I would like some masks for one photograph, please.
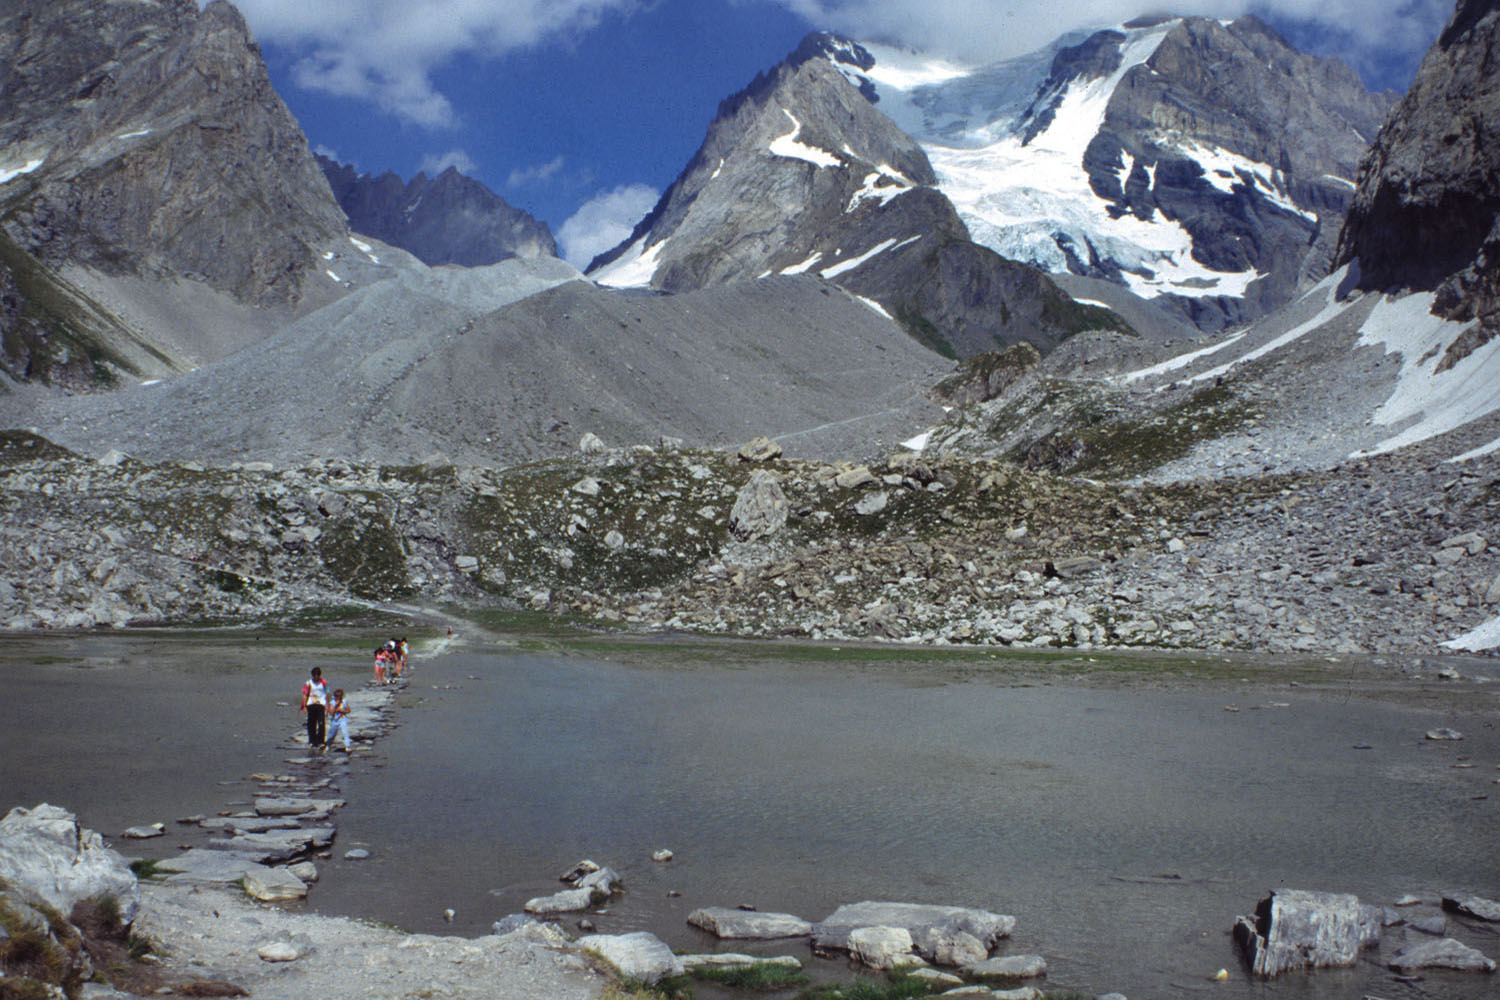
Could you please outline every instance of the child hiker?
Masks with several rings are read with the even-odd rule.
[[[323,749],[325,745],[325,708],[328,696],[327,687],[322,678],[321,667],[312,667],[310,674],[310,680],[304,683],[299,711],[306,714],[308,744],[311,749]]]
[[[344,689],[336,689],[333,693],[332,700],[328,708],[328,714],[330,721],[329,740],[341,739],[343,752],[347,753],[351,752],[351,743],[348,727],[347,717],[352,713],[345,697]]]

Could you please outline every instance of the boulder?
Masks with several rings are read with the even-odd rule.
[[[1446,895],[1442,899],[1442,909],[1490,922],[1500,922],[1500,902],[1469,894],[1455,893]]]
[[[867,466],[863,465],[841,471],[834,478],[835,486],[846,489],[856,489],[880,482]]]
[[[1379,944],[1382,915],[1378,907],[1362,904],[1355,895],[1292,890],[1274,890],[1256,906],[1254,918],[1240,917],[1234,926],[1234,936],[1243,951],[1254,975],[1268,979],[1292,969],[1353,966],[1360,951]]]
[[[13,808],[0,822],[0,882],[24,897],[34,898],[67,915],[79,900],[107,895],[114,896],[119,902],[123,921],[132,922],[141,907],[137,880],[122,855],[105,845],[99,833],[82,828],[70,811],[43,803],[33,809]]]
[[[749,911],[717,907],[697,909],[688,915],[687,922],[720,938],[733,939],[770,939],[805,936],[813,933],[814,927],[810,922],[791,914]]]
[[[988,956],[989,948],[974,935],[958,927],[948,924],[921,928],[913,940],[917,951],[927,959],[937,965],[956,967],[965,966],[984,961]]]
[[[578,945],[601,956],[615,966],[624,977],[648,984],[654,983],[663,978],[683,975],[685,970],[682,962],[664,942],[648,932],[641,931],[622,935],[590,935],[579,939]]]
[[[1493,973],[1496,969],[1496,962],[1474,949],[1452,938],[1424,941],[1403,948],[1389,960],[1389,967],[1399,972],[1436,968],[1473,972]]]
[[[738,451],[738,457],[745,462],[768,462],[780,457],[782,453],[782,447],[771,439],[764,436],[759,436],[741,446]]]
[[[1464,738],[1459,731],[1445,727],[1436,729],[1425,732],[1425,739],[1432,741],[1460,741]]]
[[[624,890],[622,880],[616,871],[608,866],[593,872],[589,873],[576,880],[575,884],[576,888],[587,889],[594,892],[596,896],[602,896],[606,897]]]
[[[1046,961],[1041,955],[1008,955],[989,959],[963,967],[964,973],[973,976],[1019,978],[1038,978],[1046,975]]]
[[[244,874],[244,887],[246,894],[258,900],[270,902],[288,901],[305,898],[307,894],[307,886],[302,880],[285,868],[272,868],[258,865],[247,867]]]
[[[848,950],[865,965],[877,970],[887,971],[920,964],[922,960],[912,952],[913,944],[911,933],[902,927],[871,926],[857,928],[849,933]]]
[[[848,950],[848,934],[858,927],[877,926],[902,927],[912,934],[914,940],[922,939],[923,931],[933,928],[967,932],[982,943],[987,950],[993,948],[996,942],[1010,934],[1015,925],[1015,917],[986,911],[953,906],[889,902],[867,901],[842,905],[814,928],[814,948]]]
[[[889,501],[889,494],[883,490],[876,493],[868,494],[855,503],[853,509],[855,513],[861,516],[868,516],[885,510]]]
[[[581,455],[592,457],[606,454],[608,449],[602,439],[592,432],[587,432],[580,438],[578,449]]]
[[[747,541],[772,535],[785,525],[789,511],[789,502],[775,476],[766,470],[756,470],[737,496],[730,515],[729,524],[731,533],[740,541]]]

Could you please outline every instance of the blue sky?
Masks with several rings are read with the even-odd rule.
[[[453,165],[550,225],[575,264],[623,237],[696,151],[720,101],[784,58],[809,31],[827,27],[863,39],[893,40],[974,62],[1028,52],[1075,28],[1115,23],[1160,6],[1134,0],[475,0],[237,0],[268,61],[273,82],[316,148],[366,172],[392,171],[405,178]],[[1452,9],[1452,0],[1189,0],[1169,5],[1176,12],[1229,16],[1253,10],[1303,48],[1346,57],[1372,85],[1402,90]]]

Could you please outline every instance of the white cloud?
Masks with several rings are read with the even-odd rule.
[[[629,237],[634,227],[656,204],[660,194],[648,185],[632,184],[599,193],[579,208],[558,230],[556,236],[563,258],[581,270],[587,267],[595,256],[611,249]]]
[[[435,176],[452,166],[461,173],[472,176],[476,172],[477,164],[463,149],[454,149],[440,154],[429,154],[422,159],[418,170],[430,176]]]
[[[1051,2],[997,3],[992,0],[777,0],[815,24],[861,39],[891,41],[979,62],[1022,54],[1043,47],[1067,31],[1123,22],[1141,15],[1152,6],[1140,0],[1055,0]],[[1161,7],[1175,14],[1231,18],[1247,13],[1311,24],[1352,45],[1351,62],[1365,53],[1424,51],[1452,12],[1453,0],[1176,0]]]
[[[547,162],[513,170],[508,174],[507,187],[516,188],[530,184],[549,180],[564,168],[566,158],[562,154]]]
[[[297,86],[371,101],[405,121],[428,127],[455,125],[456,115],[448,98],[436,90],[431,78],[432,71],[457,55],[491,57],[554,38],[591,29],[609,12],[632,13],[644,0],[346,0],[236,0],[258,40],[282,46],[299,55],[293,76]]]

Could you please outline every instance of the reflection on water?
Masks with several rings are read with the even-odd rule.
[[[1482,700],[1469,717],[1286,688],[1173,691],[1007,685],[1003,679],[945,677],[939,668],[921,668],[921,677],[766,662],[746,669],[629,667],[595,660],[473,649],[417,664],[396,731],[345,781],[338,850],[313,894],[313,905],[422,930],[480,933],[531,897],[557,891],[556,875],[584,856],[619,869],[629,890],[593,920],[605,934],[649,928],[677,948],[713,947],[684,920],[698,906],[744,904],[818,919],[845,901],[884,899],[961,904],[1015,914],[1020,921],[1009,951],[1044,954],[1051,987],[1143,997],[1187,997],[1209,988],[1219,997],[1478,997],[1492,982],[1436,973],[1417,985],[1396,983],[1371,958],[1355,969],[1251,985],[1239,972],[1227,928],[1269,888],[1280,886],[1354,892],[1371,903],[1457,887],[1500,896],[1497,802],[1488,798],[1500,745]],[[1425,728],[1453,724],[1474,734],[1462,745],[1423,741]],[[342,862],[342,851],[359,844],[373,850],[368,862]],[[1498,938],[1455,927],[1493,956]],[[1210,986],[1206,979],[1222,966],[1232,970],[1231,982]],[[659,846],[676,853],[668,865],[649,860]],[[762,948],[806,957],[805,944]],[[267,677],[237,678],[229,684],[266,687]],[[212,812],[218,802],[177,807]],[[1462,755],[1480,766],[1453,769]]]

